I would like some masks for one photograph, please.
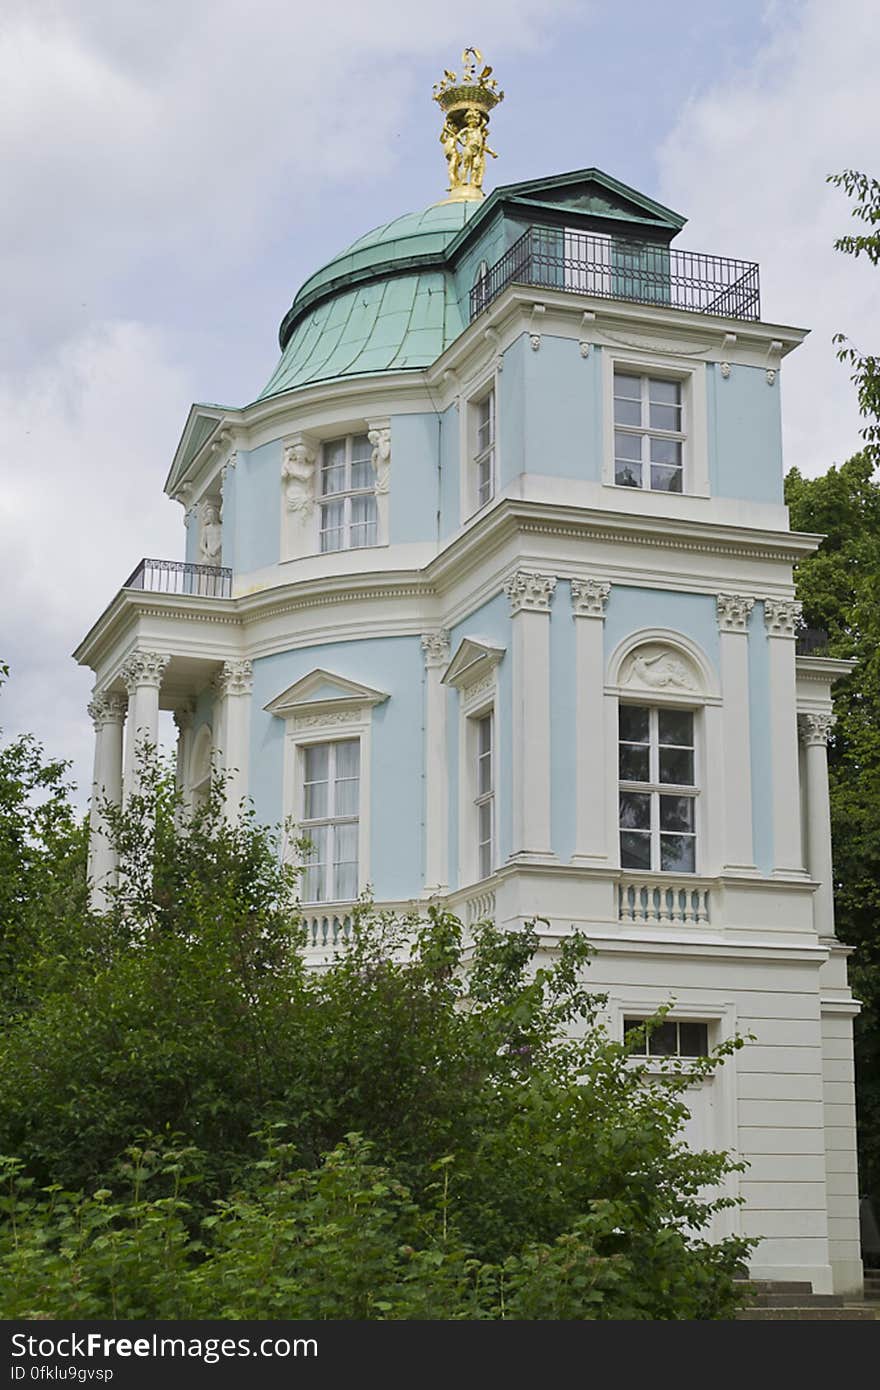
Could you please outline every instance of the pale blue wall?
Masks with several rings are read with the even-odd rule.
[[[767,385],[765,369],[734,364],[727,379],[722,378],[717,364],[708,364],[707,383],[710,485],[712,495],[760,502],[783,503],[783,471],[779,375],[774,386]]]
[[[391,486],[389,496],[389,539],[392,544],[434,540],[438,533],[438,514],[440,506],[440,415],[433,413],[398,415],[391,418],[392,460]]]
[[[581,356],[578,341],[545,335],[537,352],[531,348],[529,337],[524,333],[506,350],[499,388],[500,487],[508,486],[522,471],[565,478],[599,480],[601,476],[602,429],[600,356],[593,350],[586,359]]]
[[[439,447],[440,451],[440,538],[445,539],[459,529],[461,523],[460,510],[459,434],[460,426],[459,410],[452,404],[440,417]]]
[[[572,752],[577,746],[576,715],[576,694],[575,621],[593,621],[572,618],[569,583],[560,581],[557,585],[551,609],[550,644],[551,723],[550,730],[551,802],[551,847],[562,862],[568,862],[575,850],[576,792],[576,760]],[[603,795],[600,788],[596,795]]]
[[[424,804],[423,785],[423,695],[424,663],[418,636],[332,643],[255,660],[250,753],[250,784],[257,815],[262,822],[277,823],[285,813],[282,805],[284,720],[267,713],[263,706],[316,667],[387,692],[390,698],[372,710],[371,845],[370,871],[377,900],[406,899],[420,894],[423,877]]]
[[[772,810],[772,753],[770,729],[770,683],[768,642],[764,621],[763,602],[756,602],[749,618],[749,688],[753,833],[753,855],[756,866],[766,875],[773,869],[774,853]]]
[[[503,353],[503,366],[498,385],[498,415],[497,419],[500,462],[499,488],[503,488],[525,470],[526,400],[525,347],[527,340],[521,336]]]
[[[501,866],[511,853],[512,835],[512,662],[509,602],[503,592],[483,605],[450,630],[451,655],[455,655],[458,645],[464,637],[489,639],[507,650],[498,667],[498,707],[496,712],[497,778],[496,788],[497,864]],[[449,692],[447,710],[449,764],[449,861],[450,887],[460,887],[458,854],[459,836],[459,694],[453,689]]]
[[[700,647],[719,673],[720,669],[720,647],[714,596],[673,592],[621,585],[612,585],[606,611],[604,645],[606,662],[619,643],[625,638],[643,628],[665,628],[688,637]]]
[[[278,563],[280,556],[280,541],[282,490],[281,484],[282,446],[278,439],[249,452],[239,451],[234,486],[235,493],[233,549],[236,572],[248,572]]]

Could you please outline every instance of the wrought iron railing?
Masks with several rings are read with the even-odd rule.
[[[759,267],[754,263],[682,250],[654,243],[620,239],[597,233],[581,233],[558,228],[533,226],[474,284],[470,296],[470,316],[472,320],[512,283],[557,289],[599,298],[625,300],[742,320],[760,319]]]
[[[797,632],[796,639],[796,651],[797,655],[807,656],[811,655],[820,656],[827,656],[829,652],[829,633],[825,630],[817,628],[804,627]]]
[[[226,567],[144,558],[125,582],[123,587],[155,592],[217,598],[230,598],[232,589],[232,569]]]

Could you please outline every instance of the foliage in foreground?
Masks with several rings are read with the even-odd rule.
[[[388,921],[364,906],[351,949],[321,972],[303,969],[293,874],[280,864],[276,839],[247,815],[229,824],[218,787],[194,815],[183,809],[169,776],[145,769],[143,792],[110,818],[123,861],[120,886],[108,913],[55,912],[56,890],[34,886],[29,917],[42,922],[37,944],[16,960],[17,1000],[0,1021],[0,1150],[9,1154],[0,1209],[0,1316],[598,1317],[703,1318],[729,1315],[738,1297],[732,1281],[751,1243],[734,1237],[711,1245],[698,1232],[727,1199],[705,1199],[736,1166],[724,1154],[691,1154],[679,1140],[687,1084],[712,1071],[739,1040],[686,1064],[671,1059],[660,1077],[637,1058],[638,1036],[612,1042],[603,1028],[602,1000],[583,987],[590,947],[577,933],[544,958],[533,927],[506,934],[484,925],[466,940],[456,918],[434,911],[428,921]]]

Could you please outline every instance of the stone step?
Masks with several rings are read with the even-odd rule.
[[[764,1308],[781,1308],[802,1307],[807,1308],[830,1307],[843,1307],[845,1303],[843,1296],[826,1294],[818,1295],[811,1292],[802,1294],[784,1293],[765,1293],[761,1292],[754,1297],[750,1306]]]
[[[747,1285],[757,1294],[782,1294],[786,1293],[812,1295],[812,1284],[808,1281],[760,1280],[739,1280],[734,1282],[739,1286]]]
[[[737,1320],[878,1320],[877,1310],[860,1305],[849,1305],[841,1307],[754,1307],[744,1310],[737,1314]]]

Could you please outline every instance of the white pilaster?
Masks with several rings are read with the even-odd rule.
[[[810,875],[819,885],[814,898],[814,923],[819,936],[833,936],[834,930],[833,877],[830,808],[828,783],[827,744],[833,728],[834,716],[829,713],[800,714],[798,721],[801,739],[805,747],[807,839],[807,867]]]
[[[448,885],[448,791],[446,690],[440,680],[449,660],[450,650],[448,632],[439,630],[422,635],[421,642],[426,667],[425,686],[425,867],[424,896],[432,896],[446,892]]]
[[[121,673],[127,689],[129,698],[125,753],[124,796],[126,800],[138,789],[139,775],[139,758],[145,746],[155,749],[158,743],[158,727],[159,693],[163,675],[170,659],[167,655],[141,650],[129,658]]]
[[[774,844],[774,876],[803,875],[801,838],[796,697],[795,641],[802,604],[792,600],[768,599],[764,601],[765,624],[769,640],[770,734],[772,782],[772,813]]]
[[[248,795],[248,754],[251,696],[253,684],[253,666],[249,660],[232,660],[224,663],[215,680],[221,708],[215,724],[222,730],[221,757],[225,776],[224,797],[227,816],[233,817],[239,812],[242,800]]]
[[[557,581],[556,577],[518,570],[504,586],[511,605],[513,664],[513,766],[512,770],[513,804],[512,810],[513,840],[511,859],[526,862],[552,860],[550,796],[550,608]]]
[[[748,619],[755,602],[753,598],[735,594],[718,594],[716,602],[720,634],[723,717],[724,777],[725,799],[723,860],[725,870],[755,871],[752,824],[751,750],[749,684]]]
[[[90,884],[91,907],[100,912],[110,904],[105,890],[115,884],[117,863],[115,850],[110,840],[100,805],[105,801],[120,805],[122,795],[123,731],[127,702],[122,695],[96,694],[88,708],[95,730],[95,752],[90,821],[88,872]]]
[[[576,700],[576,810],[575,849],[571,862],[591,864],[607,863],[608,854],[606,834],[605,791],[607,782],[604,698],[604,616],[611,584],[594,578],[571,580],[572,616],[575,622]]]

